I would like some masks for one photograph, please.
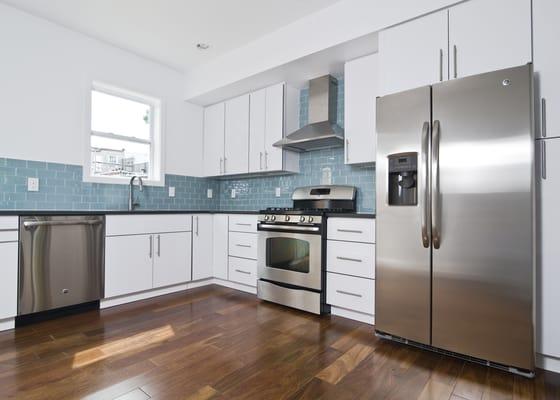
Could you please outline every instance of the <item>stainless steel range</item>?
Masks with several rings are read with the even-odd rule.
[[[331,310],[325,302],[325,274],[326,228],[327,221],[326,213],[337,213],[354,212],[356,208],[356,190],[354,186],[314,186],[297,188],[292,195],[293,208],[271,208],[261,211],[258,221],[259,240],[258,245],[258,298],[318,314],[327,313]]]

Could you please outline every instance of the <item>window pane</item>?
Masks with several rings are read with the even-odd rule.
[[[129,177],[135,175],[148,178],[150,170],[150,146],[151,145],[95,136],[91,136],[91,176],[120,176]]]
[[[150,138],[150,106],[142,103],[111,95],[98,91],[92,90],[91,129],[95,131],[115,134],[149,140]]]

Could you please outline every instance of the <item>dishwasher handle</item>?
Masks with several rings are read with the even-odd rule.
[[[27,221],[23,222],[23,225],[26,230],[40,226],[50,226],[73,225],[97,225],[102,224],[102,220],[98,219],[90,220],[76,220],[54,221]]]

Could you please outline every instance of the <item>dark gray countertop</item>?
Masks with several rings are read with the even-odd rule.
[[[352,218],[375,218],[375,214],[373,213],[362,213],[358,212],[356,213],[327,213],[326,216],[329,217]]]

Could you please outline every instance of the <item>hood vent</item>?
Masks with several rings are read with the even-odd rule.
[[[309,81],[309,123],[305,126],[291,133],[281,140],[273,144],[276,147],[280,147],[291,151],[302,152],[329,148],[340,147],[344,145],[344,132],[342,128],[337,125],[337,93],[338,87],[337,80],[330,75],[326,75]]]

